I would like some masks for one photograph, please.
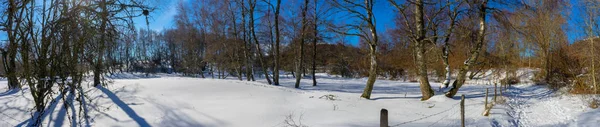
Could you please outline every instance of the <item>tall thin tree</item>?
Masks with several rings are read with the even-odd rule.
[[[267,70],[265,66],[266,66],[264,61],[263,58],[263,53],[262,53],[260,44],[256,35],[255,30],[254,15],[257,2],[256,0],[248,0],[249,8],[249,16],[250,18],[249,25],[253,40],[254,40],[257,54],[258,54],[258,59],[261,65],[261,68],[263,72],[268,83],[268,84],[272,84],[272,83]]]
[[[445,96],[451,98],[457,93],[459,89],[464,83],[466,79],[466,73],[468,72],[479,56],[482,47],[485,40],[486,24],[486,17],[487,4],[488,0],[482,0],[479,4],[478,12],[478,16],[479,30],[478,30],[476,43],[474,48],[472,48],[470,52],[471,52],[469,57],[465,60],[464,64],[460,69],[457,78],[454,82],[450,91],[445,94]]]
[[[296,70],[296,77],[295,88],[299,88],[300,86],[300,82],[302,78],[302,74],[304,71],[303,65],[304,53],[304,46],[307,30],[307,18],[306,14],[308,9],[309,0],[304,0],[304,4],[302,8],[302,21],[301,23],[302,27],[301,31],[300,40],[298,43],[299,44],[299,48],[296,55],[297,55],[297,60],[296,58],[297,63]]]

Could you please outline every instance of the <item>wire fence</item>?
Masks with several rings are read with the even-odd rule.
[[[429,117],[437,116],[450,111],[455,108],[461,103],[459,102],[455,104],[454,104],[449,108],[440,112],[432,114],[419,118],[404,122],[397,124],[389,126],[392,127],[396,127],[406,124],[412,123],[426,119],[431,118]],[[442,119],[438,120],[438,122],[446,118],[448,117],[443,117]],[[454,114],[456,113],[455,111]]]
[[[460,113],[460,124],[465,127],[465,112],[466,106],[464,105],[465,101],[464,96],[463,94],[460,102],[453,104],[448,108],[439,112],[428,115],[418,118],[407,121],[389,126],[383,124],[387,124],[387,111],[386,109],[381,109],[386,111],[385,117],[382,116],[382,120],[382,121],[386,121],[385,123],[381,123],[381,127],[396,127],[420,121],[431,118],[435,116],[439,116],[445,114],[447,114],[436,120],[428,126],[434,126],[440,122],[441,121],[451,118],[455,118],[454,116],[458,113]],[[496,102],[496,98],[497,96],[501,97],[503,96],[502,91],[507,90],[507,87],[502,85],[498,88],[497,84],[494,84],[494,89],[493,98],[488,99],[488,95],[487,88],[485,94],[484,112],[484,116],[488,116],[487,115],[492,107]],[[476,112],[471,112],[467,114],[469,116],[473,116],[477,114],[475,113],[480,113],[475,111]],[[469,107],[474,106],[479,106],[481,105],[475,104],[470,104]],[[488,100],[493,100],[489,103],[492,105],[488,106]],[[499,95],[495,92],[499,89],[500,93]],[[453,110],[458,107],[460,108],[460,110]],[[479,109],[476,107],[471,107],[474,109]],[[383,119],[384,117],[386,119],[384,120]],[[460,103],[460,106],[456,106],[459,105]]]

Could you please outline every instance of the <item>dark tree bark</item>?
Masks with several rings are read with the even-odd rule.
[[[301,79],[303,78],[302,73],[304,69],[303,68],[304,50],[304,46],[306,34],[307,30],[306,31],[307,23],[306,14],[307,12],[309,0],[304,0],[304,3],[302,11],[302,27],[300,40],[299,45],[300,47],[297,54],[296,53],[297,57],[296,77],[295,88],[299,88]]]
[[[452,10],[453,11],[449,11],[450,20],[450,24],[448,29],[446,30],[445,35],[443,41],[444,46],[442,48],[442,59],[445,71],[445,78],[443,82],[440,87],[440,90],[448,87],[451,81],[451,70],[449,62],[449,58],[450,46],[449,41],[455,27],[455,24],[459,14],[458,9],[462,2],[461,1],[458,5],[453,8],[453,9],[449,7],[448,10]]]
[[[14,0],[9,0],[8,2],[7,19],[5,28],[6,30],[9,41],[8,45],[8,49],[7,51],[2,53],[5,63],[5,70],[8,81],[8,85],[9,89],[20,89],[21,87],[17,78],[16,71],[16,63],[17,45],[18,47],[16,35],[13,31],[19,28],[21,23],[18,22],[15,24],[15,18],[19,19],[20,22],[20,16],[16,18],[17,9],[17,5]],[[14,28],[13,30],[13,25],[16,25]],[[6,55],[8,55],[8,58],[6,58]]]
[[[106,28],[108,20],[108,10],[106,6],[106,0],[102,0],[104,1],[100,2],[100,7],[102,11],[100,13],[101,22],[100,25],[100,32],[102,32],[100,36],[99,46],[98,53],[96,57],[96,61],[94,67],[93,74],[94,72],[94,86],[97,87],[102,84],[101,83],[101,77],[103,69],[103,61],[106,39]]]
[[[315,6],[314,7],[315,10],[314,10],[313,33],[314,33],[312,43],[313,43],[312,62],[312,74],[313,86],[317,86],[316,75],[316,63],[317,49],[318,31],[318,17],[317,4],[317,0],[315,0],[314,3]]]
[[[281,0],[277,0],[274,17],[275,33],[275,58],[274,73],[274,85],[279,85],[279,74],[281,58],[280,57],[280,35],[279,24],[279,20],[280,6]]]
[[[270,78],[267,70],[265,66],[266,66],[264,61],[263,60],[263,55],[261,49],[260,44],[257,37],[255,33],[254,14],[254,10],[256,6],[257,3],[256,0],[249,0],[250,8],[249,14],[250,18],[250,20],[249,22],[251,34],[256,46],[255,46],[257,51],[259,63],[261,64],[261,68],[263,72],[268,83],[268,84],[272,84],[272,82]]]
[[[244,0],[240,0],[241,5],[240,3],[242,18],[242,39],[244,43],[242,47],[244,52],[246,67],[245,69],[246,73],[247,81],[256,81],[254,80],[253,71],[253,66],[252,62],[250,46],[248,44],[247,34],[246,21],[246,9]]]

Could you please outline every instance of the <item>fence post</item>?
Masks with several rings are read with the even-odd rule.
[[[499,89],[500,94],[499,94],[502,100],[503,95],[503,91],[502,84],[501,85],[500,91]]]
[[[380,127],[388,127],[388,113],[387,109],[381,109],[380,114]]]
[[[488,96],[489,88],[486,88],[485,98],[485,102],[484,109],[487,109],[488,107]]]
[[[463,95],[465,94],[461,95],[461,100],[460,104],[461,110],[461,127],[465,127],[465,111],[464,107],[465,95]]]
[[[494,99],[493,97],[494,102],[496,102],[497,96],[497,83],[494,83],[495,87],[494,92]]]

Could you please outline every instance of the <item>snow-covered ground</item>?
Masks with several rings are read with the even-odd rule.
[[[79,111],[78,106],[65,106],[61,103],[48,104],[48,110],[55,111],[44,115],[45,126],[89,125],[102,127],[107,126],[173,126],[182,127],[191,126],[198,127],[225,126],[238,127],[242,126],[271,127],[289,126],[289,124],[304,125],[314,127],[348,127],[361,126],[370,127],[379,125],[379,113],[382,108],[388,109],[390,126],[460,126],[460,96],[448,99],[439,93],[428,101],[420,101],[420,92],[418,83],[384,80],[377,80],[370,100],[360,98],[366,79],[350,79],[320,74],[317,79],[319,84],[313,87],[310,78],[302,80],[301,89],[293,88],[294,78],[283,76],[280,86],[267,85],[263,79],[258,78],[256,82],[240,81],[231,76],[227,79],[194,78],[169,75],[155,75],[148,78],[139,78],[143,75],[124,74],[112,77],[114,82],[106,88],[91,87],[86,90],[89,98],[93,99],[89,106],[90,122],[73,120],[73,111]],[[465,108],[466,126],[600,126],[600,110],[587,108],[579,97],[568,95],[559,95],[541,86],[529,85],[516,85],[507,91],[507,103],[495,105],[489,117],[482,116],[485,88],[494,88],[483,81],[472,81],[467,85],[463,86],[457,95],[466,95]],[[0,118],[0,126],[26,126],[31,114],[33,102],[27,88],[20,91],[6,91],[6,81],[0,81]],[[74,100],[74,95],[66,95],[65,100]],[[432,83],[432,88],[437,88],[440,83]],[[60,95],[51,98],[63,99]]]

